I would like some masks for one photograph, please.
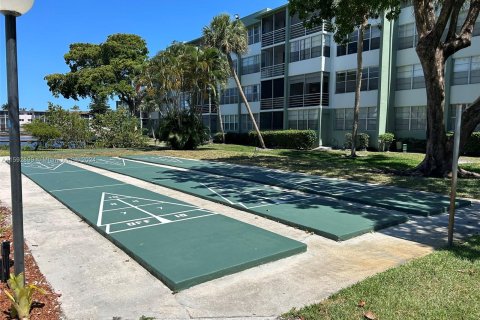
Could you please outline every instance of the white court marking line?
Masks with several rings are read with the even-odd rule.
[[[144,228],[151,227],[164,224],[165,223],[158,223],[150,225],[136,227],[122,230],[110,232],[108,233],[110,234],[118,233],[123,232],[127,232],[133,230],[140,229]],[[171,221],[170,224],[184,221],[189,220],[201,218],[210,217],[208,216],[219,215],[216,213],[211,213],[213,214],[202,215],[204,216],[199,216],[188,218],[183,219],[179,220]]]
[[[53,174],[70,173],[80,172],[84,172],[84,170],[73,170],[69,171],[64,171],[50,172],[46,172],[32,173],[28,173],[29,177],[31,175],[38,175]]]
[[[179,214],[189,212],[196,211],[200,211],[205,212],[214,213],[213,211],[205,209],[194,209],[190,210],[180,211],[176,212],[162,215],[156,215],[160,217],[166,216]],[[148,219],[150,218],[135,218],[137,219],[123,220],[125,221],[114,222],[106,224],[102,224],[102,226],[109,225],[113,225],[122,224],[126,223],[131,222]],[[179,220],[174,220],[170,222],[178,221]]]
[[[169,223],[172,221],[167,219],[166,219],[156,216],[153,214],[147,211],[130,204],[122,200],[118,200],[118,201],[130,206],[133,208],[134,208],[149,215],[150,216],[155,219],[162,223]]]
[[[121,199],[136,199],[141,200],[152,201],[159,204],[163,204],[163,203],[181,206],[193,208],[197,208],[196,206],[192,205],[177,203],[159,200],[148,199],[139,197],[122,195],[118,194],[106,193],[107,194],[121,197]],[[117,198],[113,198],[115,199],[110,199],[104,201],[111,201],[120,200]]]
[[[100,202],[99,211],[97,221],[97,226],[101,226],[102,217],[103,213],[103,207],[105,195],[105,192],[102,192],[102,194]]]
[[[78,190],[89,189],[105,187],[117,186],[124,185],[128,185],[125,183],[120,183],[118,184],[105,185],[95,186],[87,187],[73,188],[65,189],[51,190],[48,192],[60,192],[65,191]]]

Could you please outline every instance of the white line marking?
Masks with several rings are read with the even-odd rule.
[[[100,202],[99,211],[98,215],[97,226],[101,226],[103,224],[101,224],[103,212],[103,206],[104,202],[105,192],[102,192],[102,194]]]
[[[28,173],[29,176],[33,175],[37,175],[54,174],[71,173],[80,172],[84,172],[84,170],[74,170],[70,171],[64,171],[50,172],[46,172],[32,173]]]
[[[158,225],[162,225],[164,223],[158,223],[154,224],[145,226],[141,226],[127,229],[110,232],[110,234],[123,232],[127,232],[132,230],[139,229],[156,226]],[[201,218],[207,217],[215,215],[219,215],[216,213],[211,213],[213,214],[208,214],[206,215],[193,217],[179,220],[172,221],[169,223],[175,223],[183,221]]]
[[[212,211],[204,209],[191,209],[193,210],[188,210],[171,213],[162,215],[155,215],[159,217],[160,217],[172,215],[189,212],[196,211],[208,212],[213,213]],[[125,223],[137,221],[141,220],[145,220],[147,218],[137,218],[135,219],[125,220],[117,222],[113,222],[108,224],[109,225],[126,224]],[[178,220],[174,220],[170,222],[173,222]]]
[[[74,188],[66,189],[50,190],[50,192],[58,192],[67,191],[76,190],[89,189],[96,188],[107,187],[114,186],[127,185],[124,183],[120,183],[120,184],[102,185],[98,186],[86,187]]]
[[[197,208],[196,206],[192,205],[177,203],[165,201],[149,199],[139,197],[122,195],[119,194],[107,193],[108,195],[119,196],[120,198],[121,199],[116,198],[114,199],[104,200],[107,201],[117,200],[124,199],[134,199],[150,201],[153,203],[164,204],[169,204],[187,207],[193,208]]]
[[[153,214],[147,211],[133,205],[131,205],[126,202],[122,200],[118,200],[118,201],[130,206],[133,208],[134,208],[149,215],[150,216],[155,219],[162,223],[167,223],[171,222],[170,220],[166,219],[156,216]]]

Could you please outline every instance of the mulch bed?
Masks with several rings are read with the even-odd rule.
[[[61,310],[58,300],[60,295],[55,292],[40,271],[36,263],[27,246],[25,246],[25,275],[27,283],[36,285],[46,291],[46,294],[42,294],[37,292],[34,295],[34,301],[30,315],[32,320],[55,320],[60,319]],[[0,206],[0,242],[7,240],[12,241],[12,231],[9,217],[11,214],[9,209]],[[3,291],[8,289],[7,283],[0,283],[0,319],[11,319],[10,316],[11,301],[7,297]],[[12,242],[10,260],[13,260],[13,244]],[[11,273],[13,273],[13,266],[11,269]]]

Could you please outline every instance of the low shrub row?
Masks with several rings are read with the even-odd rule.
[[[306,150],[314,148],[317,140],[316,132],[313,130],[280,130],[278,131],[262,131],[261,133],[267,148],[276,148],[289,149]],[[239,133],[229,132],[225,134],[225,143],[230,144],[237,144],[244,145],[259,146],[258,137],[256,131],[251,131],[248,133]],[[213,142],[218,143],[222,143],[222,137],[221,133],[218,133],[213,136]]]

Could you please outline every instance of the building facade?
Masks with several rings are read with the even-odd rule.
[[[356,60],[358,32],[351,33],[347,44],[337,45],[327,24],[306,30],[298,17],[290,16],[287,5],[273,9],[266,9],[241,19],[248,28],[249,52],[241,57],[234,57],[242,85],[257,122],[262,130],[311,129],[317,132],[319,145],[338,147],[343,146],[345,134],[351,131],[353,120],[353,110],[356,73]],[[412,3],[405,2],[400,17],[392,22],[383,17],[371,21],[364,38],[363,67],[359,123],[359,132],[369,133],[372,146],[376,146],[379,134],[392,131],[399,138],[409,138],[426,139],[426,96],[423,72],[415,50],[417,39]],[[453,130],[456,104],[467,105],[475,100],[480,89],[480,23],[476,24],[471,46],[457,53],[446,62],[446,99],[445,122],[446,130]],[[234,80],[230,79],[226,89],[222,91],[220,106],[225,131],[246,132],[253,128],[245,107],[240,98]],[[204,119],[215,128],[216,107],[208,109],[203,108]]]

